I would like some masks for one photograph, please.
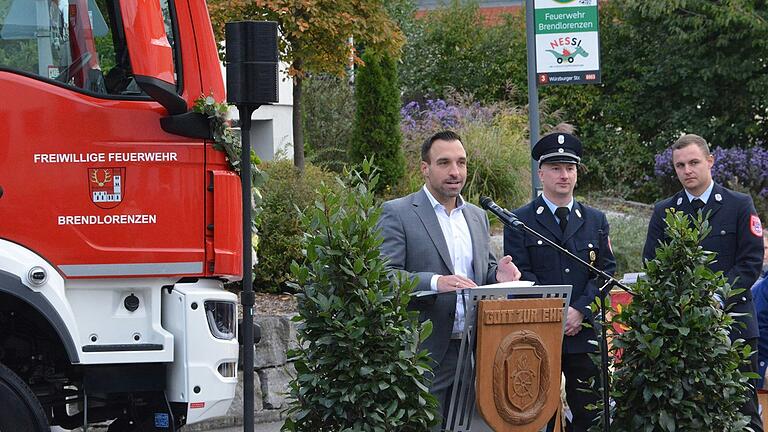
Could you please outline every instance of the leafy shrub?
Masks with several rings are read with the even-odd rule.
[[[750,194],[763,220],[768,219],[768,150],[759,145],[751,148],[732,148],[726,149],[719,147],[713,148],[714,164],[712,171],[712,176],[714,181],[727,187]],[[663,191],[668,195],[682,188],[677,178],[672,162],[672,150],[668,149],[655,156],[654,172]]]
[[[314,75],[303,82],[302,111],[304,130],[305,148],[308,160],[315,164],[336,172],[341,172],[348,161],[347,150],[351,144],[353,123],[349,120],[354,117],[355,109],[354,91],[346,79],[325,75]]]
[[[291,383],[291,394],[295,400],[283,430],[288,431],[324,432],[403,431],[424,432],[435,422],[437,401],[428,391],[424,372],[428,370],[427,351],[416,352],[419,341],[427,337],[430,326],[418,323],[417,313],[406,310],[414,283],[386,270],[386,259],[378,252],[382,239],[375,227],[381,212],[372,192],[377,181],[376,177],[370,178],[370,165],[364,162],[362,176],[354,171],[349,177],[349,186],[336,192],[323,184],[317,202],[302,218],[307,232],[302,245],[306,252],[306,265],[292,264],[299,294],[297,321],[304,323],[297,331],[299,348],[289,354],[295,359],[297,375]]]
[[[417,102],[410,102],[401,109],[404,151],[406,159],[406,176],[399,189],[401,193],[411,192],[422,186],[423,179],[419,169],[421,158],[420,148],[423,140],[440,130],[452,129],[461,135],[468,155],[468,178],[463,194],[469,200],[475,203],[481,194],[491,196],[501,205],[512,209],[523,204],[530,196],[531,185],[530,170],[530,154],[527,135],[527,117],[524,110],[506,102],[482,105],[466,96],[453,95],[447,100],[427,100],[423,106]]]
[[[530,166],[530,151],[525,133],[526,115],[517,111],[500,112],[490,124],[473,123],[461,128],[461,135],[467,145],[468,169],[467,183],[462,194],[471,202],[478,203],[480,196],[498,197],[498,201],[508,208],[517,208],[530,198],[531,185]]]
[[[301,261],[303,257],[300,244],[303,232],[300,222],[298,210],[302,211],[313,204],[316,196],[316,188],[323,181],[332,184],[332,175],[318,167],[311,164],[306,165],[303,174],[297,171],[290,160],[281,160],[264,163],[263,170],[267,178],[261,189],[262,198],[261,209],[255,220],[259,235],[259,244],[257,249],[258,263],[254,269],[254,286],[256,290],[267,292],[281,292],[288,288],[286,284],[290,279],[290,265],[292,261]]]
[[[645,242],[649,218],[631,215],[611,215],[607,215],[610,226],[610,234],[612,250],[616,259],[617,266],[616,273],[617,277],[621,277],[624,273],[643,271],[642,266],[642,252]]]
[[[655,259],[646,263],[647,280],[641,280],[634,287],[635,294],[631,303],[613,318],[613,322],[629,329],[622,334],[614,334],[612,350],[623,350],[620,362],[614,364],[612,395],[615,401],[611,431],[743,431],[748,419],[738,411],[746,399],[748,374],[738,368],[747,361],[751,350],[741,339],[731,343],[727,332],[734,321],[730,315],[722,311],[713,296],[716,292],[725,298],[738,293],[729,286],[722,272],[715,273],[706,266],[715,259],[713,254],[700,249],[699,244],[711,228],[700,216],[692,225],[688,216],[682,213],[668,212],[666,219],[669,242],[657,248]]]
[[[659,195],[659,191],[649,175],[652,170],[653,154],[639,139],[637,135],[625,130],[619,130],[609,125],[594,124],[587,122],[576,132],[584,146],[583,163],[586,169],[585,173],[579,176],[578,190],[596,192],[606,195],[644,202],[653,202]],[[563,107],[565,113],[570,113],[569,107]]]
[[[371,159],[381,170],[376,192],[390,189],[397,183],[404,173],[404,160],[401,145],[402,138],[399,126],[400,118],[399,112],[400,106],[399,89],[397,83],[397,68],[394,60],[383,54],[368,51],[361,56],[366,65],[361,67],[356,77],[355,91],[356,109],[354,120],[353,137],[350,152],[352,161],[359,163],[365,158]]]

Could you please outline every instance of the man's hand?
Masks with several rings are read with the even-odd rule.
[[[496,274],[496,278],[498,282],[503,282],[518,281],[521,277],[521,273],[512,260],[511,256],[507,255],[500,260],[499,260]]]
[[[446,292],[453,291],[464,288],[470,288],[478,286],[472,280],[460,275],[446,275],[442,276],[439,276],[437,280],[437,288],[438,292]]]
[[[583,313],[572,307],[569,307],[566,320],[565,331],[565,335],[569,336],[573,336],[577,334],[582,328],[583,317],[584,317]]]

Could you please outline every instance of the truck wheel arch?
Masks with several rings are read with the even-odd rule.
[[[76,364],[80,363],[78,351],[74,343],[64,322],[55,309],[42,294],[31,290],[22,283],[20,278],[13,274],[0,270],[0,294],[6,294],[20,300],[39,313],[40,317],[51,327],[59,338],[69,360],[72,364]]]

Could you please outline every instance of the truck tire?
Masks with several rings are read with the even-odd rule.
[[[0,432],[46,432],[50,431],[46,414],[35,395],[23,380],[11,370],[0,363],[0,406],[2,410],[0,414]]]

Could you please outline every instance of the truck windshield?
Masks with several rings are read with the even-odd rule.
[[[0,68],[22,72],[53,80],[91,93],[111,95],[139,96],[143,94],[134,81],[117,0],[0,0]],[[172,19],[167,0],[161,0],[166,30],[170,43],[175,53]]]

